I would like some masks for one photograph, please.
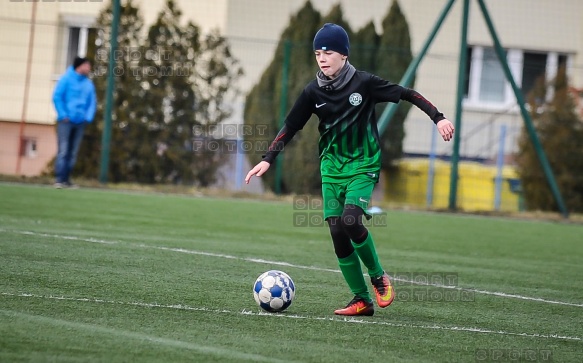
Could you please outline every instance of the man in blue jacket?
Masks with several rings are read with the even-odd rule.
[[[53,100],[57,113],[57,133],[58,149],[55,164],[56,181],[55,188],[71,187],[70,174],[75,164],[86,124],[92,122],[96,111],[96,94],[93,82],[88,77],[91,70],[91,62],[86,58],[76,57],[73,63],[59,80],[54,91]]]

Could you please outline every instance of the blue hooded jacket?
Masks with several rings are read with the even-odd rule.
[[[73,123],[92,122],[95,115],[97,103],[95,88],[92,81],[86,76],[77,73],[71,65],[62,77],[58,81],[53,94],[53,100],[55,108],[57,112],[57,121],[61,121],[66,118]]]

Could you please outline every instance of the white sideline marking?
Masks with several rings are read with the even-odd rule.
[[[149,249],[156,249],[182,253],[222,258],[238,260],[256,263],[266,264],[318,271],[339,273],[342,271],[335,269],[322,268],[314,266],[309,266],[297,265],[285,262],[271,261],[257,258],[233,256],[224,254],[191,250],[180,248],[175,248],[159,246],[152,246],[128,242],[112,241],[90,238],[86,238],[34,232],[30,231],[23,231],[0,229],[0,233],[13,233],[63,239],[113,245],[114,244],[123,244],[123,245]],[[394,280],[417,285],[428,286],[465,292],[516,299],[559,305],[583,308],[583,303],[573,303],[519,295],[469,288],[420,282],[405,279],[393,278]]]
[[[404,328],[434,330],[453,331],[476,333],[526,337],[531,338],[554,339],[573,341],[582,341],[583,338],[552,334],[524,333],[519,333],[470,327],[430,325],[405,324],[382,321],[367,320],[359,318],[349,318],[327,317],[308,316],[281,314],[273,314],[265,312],[255,312],[245,309],[239,312],[222,309],[212,309],[204,307],[192,307],[180,304],[166,305],[154,303],[134,302],[125,302],[91,298],[77,298],[61,296],[54,296],[50,295],[46,296],[26,293],[15,294],[11,293],[1,292],[0,295],[15,297],[26,297],[66,301],[87,302],[154,308],[173,309],[189,311],[244,315],[280,318],[302,319],[343,323],[352,323],[378,325]]]
[[[150,342],[166,346],[191,350],[207,354],[211,354],[216,356],[234,358],[234,359],[255,362],[259,361],[264,362],[288,362],[270,357],[236,351],[231,348],[223,348],[197,344],[188,342],[148,335],[136,332],[115,329],[92,324],[82,323],[36,315],[13,311],[0,309],[0,314],[22,318],[32,321],[39,322],[81,330],[86,330],[92,332],[97,332],[103,334],[119,336],[136,340]]]
[[[0,228],[0,232],[10,232],[17,233],[25,235],[31,235],[44,237],[57,238],[61,238],[67,240],[74,240],[88,242],[106,244],[117,244],[118,242],[102,240],[101,239],[87,238],[78,237],[72,236],[56,235],[27,231],[8,231]]]

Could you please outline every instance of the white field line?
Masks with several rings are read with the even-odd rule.
[[[25,235],[31,235],[43,237],[54,238],[104,244],[123,244],[123,245],[149,249],[156,249],[189,254],[238,260],[256,263],[265,264],[317,271],[339,273],[342,271],[335,269],[322,268],[314,266],[307,266],[299,265],[278,261],[271,261],[258,258],[246,257],[240,257],[231,255],[178,248],[165,247],[161,246],[152,246],[143,244],[129,243],[118,241],[112,241],[90,238],[52,234],[40,233],[29,231],[8,230],[0,228],[0,233],[13,233]],[[464,292],[530,301],[559,305],[583,308],[583,303],[573,303],[519,295],[506,293],[454,286],[428,283],[393,277],[393,280],[411,284],[440,288]]]
[[[212,346],[197,344],[189,342],[153,336],[131,331],[110,328],[92,324],[82,323],[59,319],[13,311],[0,309],[0,315],[4,314],[9,316],[13,316],[35,322],[49,324],[53,326],[58,326],[65,327],[69,329],[83,330],[95,333],[127,338],[175,348],[185,349],[215,356],[226,357],[239,361],[262,362],[288,362],[271,357],[267,357],[256,354],[245,353],[228,348],[224,348]]]
[[[134,302],[125,302],[93,298],[76,298],[70,297],[46,295],[48,296],[25,293],[16,294],[12,293],[0,292],[0,295],[14,297],[46,299],[65,301],[83,302],[107,304],[153,308],[172,309],[197,312],[201,312],[223,314],[235,314],[239,315],[278,318],[301,319],[319,321],[327,321],[337,323],[351,323],[377,325],[404,328],[443,331],[451,331],[512,336],[516,336],[529,338],[552,339],[582,342],[583,338],[553,334],[523,333],[510,332],[499,330],[492,330],[473,327],[448,326],[430,325],[406,324],[356,318],[325,317],[281,314],[274,314],[263,312],[256,312],[245,309],[239,312],[222,309],[215,309],[204,307],[193,307],[180,304],[170,305],[166,305],[154,303]]]

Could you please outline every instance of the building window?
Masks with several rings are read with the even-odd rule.
[[[479,82],[480,83],[478,98],[480,102],[493,103],[501,103],[505,101],[505,75],[501,64],[493,48],[484,48],[482,56],[482,67]]]
[[[97,32],[95,28],[73,26],[68,28],[67,54],[66,59],[66,66],[71,65],[76,56],[93,58],[94,53],[95,43]]]
[[[55,81],[64,72],[66,68],[70,66],[76,56],[87,57],[93,60],[95,53],[95,43],[97,36],[97,30],[94,25],[96,19],[94,16],[90,16],[66,14],[61,17],[62,26],[57,49],[56,75]]]
[[[506,79],[503,68],[498,59],[495,49],[491,47],[471,46],[468,50],[468,58],[466,78],[465,99],[464,103],[466,107],[487,108],[506,108],[515,104],[516,100],[509,83]],[[544,77],[548,82],[556,76],[558,68],[567,64],[570,55],[553,52],[534,52],[508,48],[505,52],[508,64],[515,81],[525,96],[531,91],[540,77]]]
[[[81,45],[79,41],[81,30],[81,28],[75,27],[70,27],[69,30],[68,42],[67,53],[67,65],[71,64],[76,56],[84,56],[83,46],[82,42]]]
[[[537,80],[545,74],[546,70],[547,58],[547,54],[543,53],[529,53],[525,52],[523,58],[522,81],[522,85],[521,89],[524,95],[529,93],[533,88]]]
[[[21,152],[21,156],[27,157],[30,158],[35,158],[37,155],[37,143],[36,139],[32,138],[24,138],[22,141],[21,148],[22,146]]]

